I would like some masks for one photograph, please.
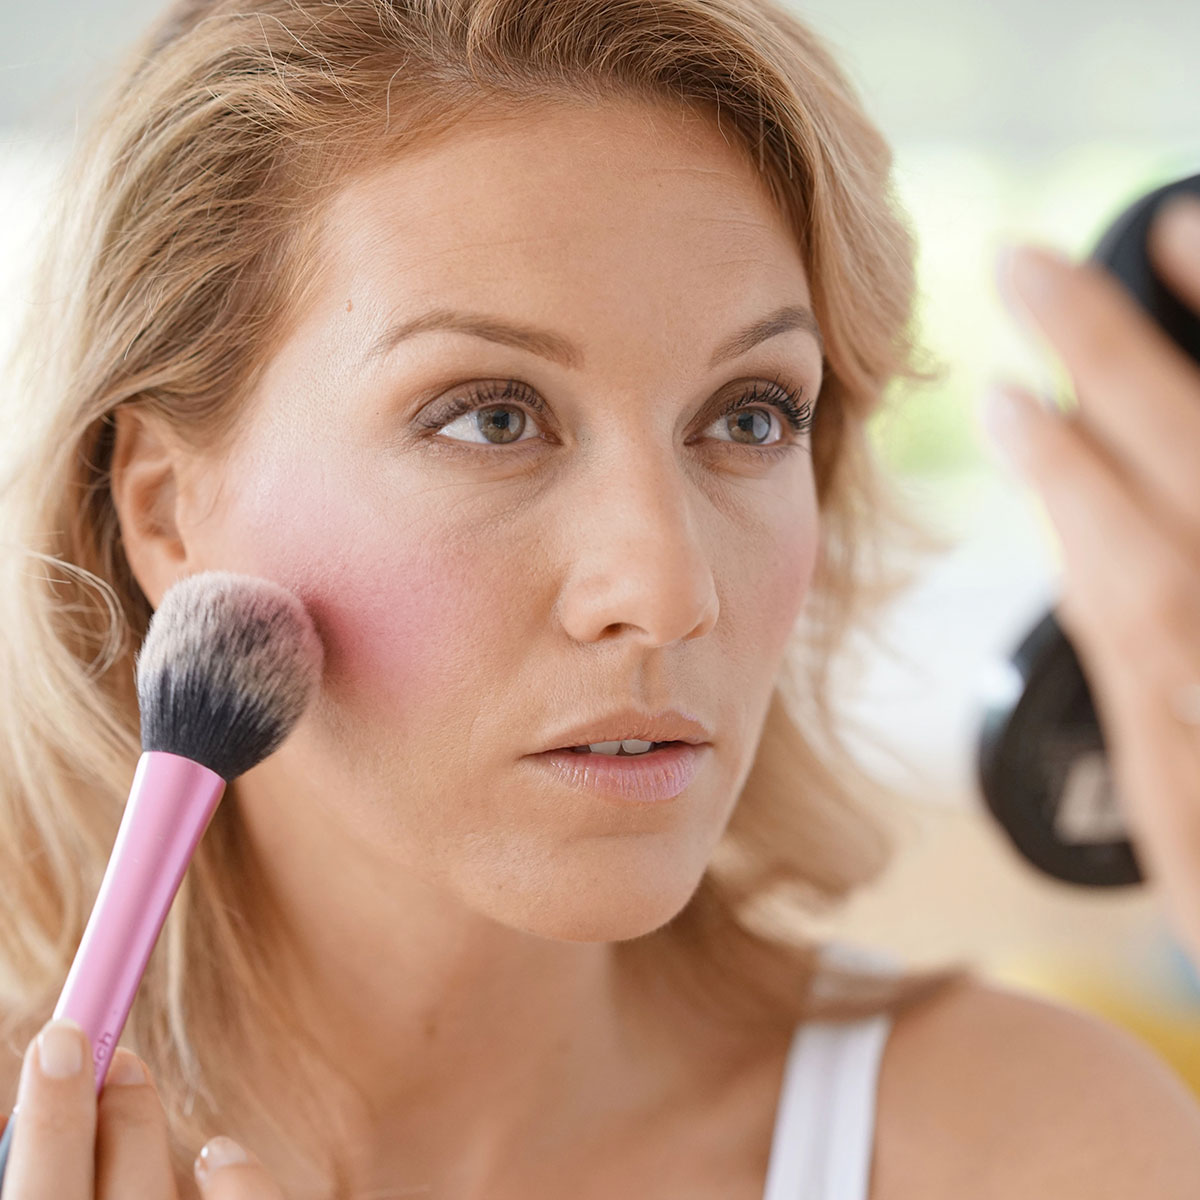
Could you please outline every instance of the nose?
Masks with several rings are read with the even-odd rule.
[[[712,563],[713,546],[699,525],[692,488],[674,451],[644,444],[632,450],[627,439],[616,452],[594,462],[564,500],[569,519],[564,522],[564,577],[557,605],[560,624],[576,641],[589,642],[620,636],[657,646],[704,636],[716,622],[719,606]]]

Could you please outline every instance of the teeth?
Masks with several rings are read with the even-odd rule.
[[[632,739],[627,740],[589,744],[589,749],[594,753],[616,756],[622,749],[626,755],[634,755],[648,752],[655,743],[651,742]]]

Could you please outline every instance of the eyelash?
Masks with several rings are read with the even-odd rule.
[[[802,391],[796,392],[776,377],[762,391],[757,383],[747,392],[742,393],[718,415],[723,416],[748,408],[772,406],[785,417],[784,428],[791,428],[792,435],[781,442],[762,447],[746,446],[752,453],[772,459],[784,456],[802,444],[801,439],[811,430],[814,418],[812,401],[801,402]],[[516,397],[539,415],[545,415],[545,404],[530,387],[514,379],[509,379],[503,385],[494,381],[473,385],[468,392],[452,400],[420,423],[426,429],[437,430],[463,414],[488,405],[495,407],[517,407],[502,403]],[[483,444],[459,442],[446,438],[457,446],[488,450]]]

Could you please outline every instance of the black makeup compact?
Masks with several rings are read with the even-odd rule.
[[[1006,661],[992,664],[981,700],[983,711],[976,763],[979,783],[986,806],[1018,852],[1039,871],[1067,883],[1095,887],[1123,887],[1145,882],[1121,812],[1098,718],[1083,668],[1073,646],[1051,610],[1034,625]],[[1147,247],[1148,232],[1161,205],[1183,192],[1200,198],[1200,175],[1192,175],[1151,191],[1126,209],[1107,229],[1088,260],[1109,270],[1165,333],[1200,366],[1200,317],[1185,306],[1153,270]]]

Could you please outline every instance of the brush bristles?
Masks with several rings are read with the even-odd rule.
[[[159,750],[190,758],[230,781],[260,763],[286,739],[309,704],[323,670],[323,646],[303,602],[288,589],[267,580],[225,571],[202,571],[175,583],[164,595],[136,658],[136,683],[140,709],[142,750]]]

